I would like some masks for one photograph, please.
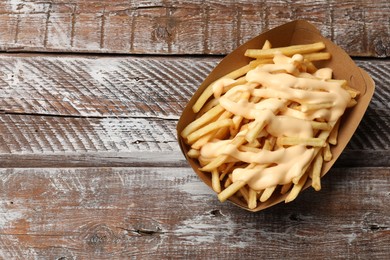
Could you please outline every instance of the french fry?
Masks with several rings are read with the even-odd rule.
[[[310,73],[314,73],[318,70],[316,66],[313,63],[313,62],[307,60],[306,59],[304,63],[306,67],[306,72]]]
[[[225,177],[231,170],[234,166],[235,162],[229,162],[231,163],[227,163],[225,169],[223,170],[222,171],[219,178],[221,182]]]
[[[325,60],[329,60],[331,58],[331,54],[327,52],[319,52],[315,53],[312,53],[304,54],[303,57],[305,59],[308,61],[314,61]]]
[[[321,50],[325,48],[325,44],[322,42],[316,42],[318,43],[300,45],[296,45],[285,47],[276,48],[268,49],[250,49],[246,50],[245,55],[245,56],[258,59],[261,58],[272,58],[275,54],[280,52],[281,53],[287,56],[291,56],[295,54],[304,54],[314,52]]]
[[[276,186],[272,186],[265,189],[260,198],[260,202],[264,202],[268,200],[271,197],[277,186],[275,185]]]
[[[254,141],[265,126],[267,122],[266,121],[262,121],[258,122],[255,121],[252,128],[248,131],[245,137],[246,139],[249,143]]]
[[[312,104],[306,103],[301,105],[301,111],[304,112],[313,111],[311,110],[327,109],[333,107],[334,104],[332,102],[328,102],[326,103],[322,103]]]
[[[191,158],[197,158],[201,155],[200,154],[199,150],[194,149],[190,149],[187,153],[187,155]]]
[[[187,136],[187,141],[189,144],[193,144],[196,141],[201,137],[215,130],[225,127],[233,125],[233,123],[232,119],[222,119],[224,120],[219,120],[211,123],[193,132]]]
[[[258,59],[250,61],[249,65],[252,69],[265,64],[272,64],[272,59]]]
[[[215,98],[207,102],[197,114],[198,118],[204,114],[204,113],[208,111],[212,108],[219,104],[219,99]]]
[[[324,161],[328,162],[329,161],[332,159],[332,154],[330,150],[330,146],[328,142],[325,147],[323,149],[323,157]]]
[[[248,196],[248,207],[249,209],[253,209],[256,208],[257,204],[257,192],[254,190],[250,188],[249,187]]]
[[[311,175],[312,181],[312,187],[317,191],[319,191],[321,188],[321,180],[320,182],[321,175],[321,171],[323,160],[321,153],[319,153],[315,158],[312,167]]]
[[[230,186],[233,182],[232,182],[231,178],[227,178],[224,184],[225,189],[226,191],[226,188]],[[226,197],[225,201],[228,197],[233,196],[230,194],[227,194],[223,196],[227,196]],[[233,193],[231,194],[234,194],[234,192],[232,191]]]
[[[268,40],[266,40],[263,45],[262,49],[264,50],[265,49],[271,49],[272,47],[272,45],[270,41]]]
[[[221,187],[219,177],[219,173],[217,169],[213,169],[211,173],[212,173],[212,186],[213,190],[217,193],[220,193],[221,191]]]
[[[218,194],[218,199],[222,202],[226,201],[227,199],[233,195],[239,190],[247,184],[245,182],[240,180],[240,181],[233,182],[232,184],[231,184],[226,188]]]
[[[188,135],[200,128],[215,118],[224,111],[224,108],[222,106],[218,105],[211,109],[199,118],[194,121],[187,126],[182,132],[181,135],[183,138],[187,138]]]
[[[296,198],[306,182],[308,174],[307,173],[302,176],[297,184],[295,184],[288,195],[285,200],[285,204],[286,203],[293,201]]]
[[[312,124],[313,129],[320,130],[330,130],[332,129],[331,125],[325,122],[323,122],[311,121],[311,126]]]
[[[326,143],[325,139],[319,138],[307,138],[289,137],[278,137],[277,140],[277,144],[280,146],[286,146],[299,145],[303,145],[317,147],[323,147],[327,144]]]
[[[246,187],[245,185],[244,187],[240,188],[239,191],[246,202],[248,205],[249,203],[249,192],[247,188]]]
[[[338,130],[339,130],[340,120],[338,120],[334,126],[331,132],[330,133],[328,141],[330,144],[335,145],[337,144]]]

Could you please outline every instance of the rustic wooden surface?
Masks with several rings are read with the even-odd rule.
[[[390,79],[390,60],[374,58],[389,56],[389,4],[385,1],[297,1],[285,4],[280,1],[121,1],[88,1],[72,0],[44,1],[10,0],[0,2],[0,118],[0,259],[313,259],[390,259]],[[219,203],[214,193],[200,181],[187,164],[176,142],[176,124],[182,109],[197,87],[223,56],[167,54],[223,54],[263,30],[295,18],[307,18],[317,24],[322,31],[336,42],[341,43],[352,54],[366,57],[354,59],[358,65],[368,71],[376,82],[376,92],[364,118],[348,146],[331,171],[323,180],[321,192],[306,190],[292,203],[279,205],[258,213],[249,213],[228,203]],[[122,53],[161,54],[165,55],[117,55]],[[303,11],[302,6],[310,8],[312,14]],[[232,17],[229,21],[221,15]]]
[[[3,0],[0,4],[0,50],[9,51],[32,51],[122,53],[185,54],[226,54],[242,43],[266,30],[295,19],[305,19],[317,26],[324,36],[328,37],[344,48],[352,55],[386,57],[390,56],[390,2],[386,0],[323,0],[307,1],[257,0],[253,1],[245,0],[234,1],[217,0],[213,1],[195,0],[144,0],[140,1],[126,0],[92,0],[88,1],[78,0]]]

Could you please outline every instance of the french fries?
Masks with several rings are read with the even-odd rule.
[[[266,41],[261,49],[248,49],[244,55],[255,59],[246,65],[231,72],[209,85],[200,96],[191,109],[199,116],[184,128],[180,135],[189,147],[188,157],[198,160],[200,171],[209,172],[213,190],[218,194],[218,199],[223,202],[234,196],[246,203],[249,209],[253,209],[273,198],[284,196],[286,203],[294,200],[309,181],[316,192],[321,189],[321,174],[323,163],[332,160],[331,145],[336,145],[341,117],[346,109],[357,104],[356,99],[360,93],[348,86],[347,80],[332,80],[332,71],[328,68],[316,68],[315,61],[331,59],[331,54],[325,51],[325,43],[319,42],[310,44],[273,48],[270,42]]]

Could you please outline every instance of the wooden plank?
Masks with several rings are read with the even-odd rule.
[[[176,120],[145,118],[88,118],[22,115],[0,115],[0,167],[99,167],[156,166],[176,166],[181,167],[187,165],[185,159],[180,150],[176,137]],[[381,133],[388,130],[389,117],[385,117],[388,126],[373,126],[370,117],[365,117],[335,167],[380,166],[390,166],[389,136]]]
[[[305,19],[316,25],[326,37],[331,39],[344,48],[352,55],[361,56],[390,57],[390,24],[389,20],[390,4],[387,0],[374,1],[340,0],[295,1],[291,2],[277,0],[267,1],[250,1],[246,0],[234,1],[178,1],[174,0],[164,1],[135,1],[121,0],[113,2],[108,0],[96,1],[69,0],[32,2],[27,0],[5,0],[0,5],[0,22],[7,25],[0,29],[0,50],[7,51],[91,52],[108,53],[191,54],[227,54],[240,44],[266,30],[296,19]]]
[[[228,203],[219,203],[214,195],[196,176],[189,168],[76,168],[72,169],[0,169],[0,198],[2,205],[0,212],[0,252],[2,258],[36,258],[65,259],[86,258],[92,259],[125,258],[161,259],[174,258],[280,259],[286,257],[297,259],[359,258],[385,259],[389,252],[390,234],[390,206],[388,202],[390,186],[389,168],[357,168],[332,170],[324,179],[322,191],[306,190],[292,203],[279,205],[259,213],[248,213]]]
[[[135,116],[146,117],[177,118],[192,94],[201,82],[216,64],[219,59],[158,57],[143,58],[131,57],[91,57],[21,56],[0,56],[0,86],[2,90],[0,94],[0,109],[7,113],[19,113],[52,115],[111,117]]]
[[[13,154],[20,153],[33,154],[38,153],[68,153],[105,152],[156,151],[154,152],[162,151],[166,152],[171,151],[176,151],[176,121],[171,120],[133,119],[122,119],[110,118],[102,119],[66,118],[62,117],[18,116],[0,115],[0,127],[2,142],[1,152]]]
[[[103,57],[91,56],[9,55],[0,55],[0,108],[3,113],[12,113],[90,117],[153,117],[177,119],[189,99],[203,80],[222,58],[180,57],[154,57],[114,56]],[[376,89],[370,110],[373,113],[388,115],[390,82],[386,76],[390,73],[390,60],[356,60],[357,64],[370,73],[376,83]]]
[[[13,55],[3,55],[0,59],[0,137],[1,167],[116,166],[159,165],[182,166],[186,164],[176,141],[176,123],[184,106],[196,88],[221,58],[151,57],[142,58],[132,57],[100,57]],[[389,72],[389,61],[375,60],[357,61],[358,65],[370,72],[377,83],[377,88],[372,102],[362,122],[342,157],[338,166],[390,166],[389,145],[390,119],[388,97],[390,83],[386,76]],[[148,152],[154,160],[147,160]]]
[[[0,167],[64,167],[131,166],[147,166],[151,165],[168,166],[180,166],[187,165],[177,143],[176,136],[176,120],[167,120],[148,118],[91,118],[5,115],[0,115]]]

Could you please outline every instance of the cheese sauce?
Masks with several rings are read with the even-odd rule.
[[[298,67],[303,60],[302,55],[294,55],[291,59],[279,53],[275,55],[274,64],[261,65],[245,74],[246,80],[249,84],[234,86],[223,95],[224,87],[234,82],[230,79],[224,79],[213,85],[214,96],[219,98],[219,102],[222,107],[235,115],[251,120],[247,128],[237,134],[244,136],[257,123],[263,123],[264,127],[261,132],[262,136],[310,138],[315,136],[310,121],[318,119],[334,124],[344,112],[351,98],[348,92],[342,88],[341,83],[336,81],[326,81],[332,77],[332,70],[328,68],[319,69],[316,73],[301,77]],[[301,174],[302,170],[309,164],[315,154],[313,148],[309,148],[304,145],[297,145],[270,151],[263,149],[259,152],[242,151],[232,144],[232,140],[215,140],[205,144],[200,150],[200,156],[211,159],[223,155],[227,155],[232,159],[249,163],[257,163],[255,167],[251,169],[237,168],[232,172],[232,181],[243,180],[254,190],[261,190],[275,185],[289,183],[295,177]],[[251,96],[262,98],[257,103],[242,99],[236,102],[230,98],[237,93],[246,93]],[[306,109],[304,112],[287,106],[293,101],[300,105],[315,106],[319,105],[320,109]],[[332,104],[322,109],[321,104]]]

